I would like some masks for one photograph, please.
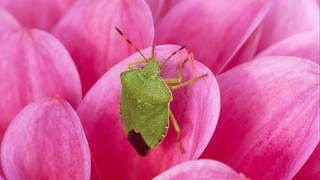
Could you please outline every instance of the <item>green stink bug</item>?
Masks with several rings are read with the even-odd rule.
[[[138,153],[142,156],[146,156],[150,149],[155,147],[161,143],[166,135],[169,125],[169,119],[170,119],[177,134],[177,141],[181,151],[183,152],[183,148],[180,139],[180,128],[170,108],[170,103],[173,99],[172,91],[192,83],[206,76],[206,74],[192,78],[186,81],[182,82],[181,66],[189,59],[189,57],[177,66],[176,70],[178,77],[172,78],[164,78],[160,76],[161,68],[165,65],[168,60],[178,52],[185,48],[184,45],[172,53],[162,64],[154,57],[155,48],[154,44],[152,47],[151,58],[146,58],[145,56],[124,34],[120,29],[116,27],[117,32],[143,57],[143,59],[129,64],[129,70],[122,72],[120,76],[122,87],[120,106],[120,113],[122,122],[129,141]],[[137,67],[141,64],[144,64],[143,68]]]

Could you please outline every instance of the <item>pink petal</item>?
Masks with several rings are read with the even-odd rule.
[[[32,103],[25,107],[14,119],[7,130],[3,140],[1,152],[1,161],[6,178],[15,180],[24,179],[46,179],[50,180],[63,179],[90,179],[90,153],[87,141],[79,119],[73,109],[66,101],[54,97],[53,99],[43,100],[39,102]]]
[[[24,26],[32,28],[38,28],[46,30],[50,30],[57,22],[62,16],[69,8],[73,4],[74,0],[49,0],[51,1],[45,0],[0,0],[0,5],[2,6],[15,16],[21,23]]]
[[[166,180],[164,179],[177,180],[187,179],[190,180],[206,179],[223,180],[235,180],[246,179],[243,175],[239,174],[233,170],[233,169],[222,163],[218,161],[201,159],[203,160],[199,160],[187,161],[182,163],[174,166],[154,178],[154,180]]]
[[[66,98],[75,108],[81,100],[81,90],[80,81],[75,66],[67,52],[59,42],[52,36],[42,31],[36,30],[23,29],[12,33],[8,33],[0,37],[0,95],[1,93],[0,110],[1,114],[0,119],[0,141],[5,130],[12,118],[27,104],[32,101],[48,96],[56,96],[56,95]]]
[[[294,178],[294,180],[304,180],[308,179],[313,180],[311,179],[317,180],[315,179],[320,179],[320,144],[318,144],[316,148],[313,152],[312,154],[302,168]]]
[[[134,52],[130,46],[121,37],[116,31],[115,27],[120,28],[139,48],[143,48],[152,45],[154,31],[153,26],[152,16],[148,6],[143,0],[116,0],[111,3],[109,1],[91,0],[82,0],[75,3],[73,7],[60,22],[54,30],[54,34],[62,41],[71,54],[78,68],[83,86],[83,91],[86,92],[95,82],[104,73],[113,65]]]
[[[319,66],[315,63],[306,59],[291,57],[265,57],[236,67],[218,76],[218,80],[221,94],[222,109],[218,125],[213,137],[207,149],[202,157],[216,159],[225,163],[254,179],[289,179],[294,176],[306,161],[320,140],[319,107]]]
[[[227,1],[223,0],[210,1],[204,0],[185,0],[172,8],[162,20],[156,25],[156,43],[174,43],[187,45],[191,52],[195,54],[196,57],[212,69],[215,74],[221,72],[235,54],[254,31],[262,20],[271,5],[269,0],[244,0],[240,2],[236,0]]]
[[[161,20],[162,17],[166,15],[167,12],[171,10],[174,6],[180,2],[184,3],[184,1],[182,0],[146,0],[146,1],[150,8],[152,13],[155,24],[157,24],[158,21]]]
[[[163,0],[146,0],[146,1],[149,6],[153,16],[153,18],[156,22],[156,18],[157,20],[159,15],[161,12],[163,4],[164,6],[165,1]]]
[[[283,55],[292,56],[296,56],[309,59],[314,61],[319,64],[320,64],[320,52],[319,33],[311,32],[304,32],[306,33],[302,33],[295,35],[291,36],[271,46],[259,54],[258,57],[265,56]]]
[[[259,51],[261,51],[275,43],[290,36],[307,31],[313,31],[319,33],[320,29],[319,16],[319,5],[316,1],[318,0],[297,0],[293,2],[286,0],[275,0],[273,5],[265,19],[263,23],[264,29],[259,48]]]
[[[171,108],[181,128],[181,141],[186,153],[181,152],[177,144],[174,128],[170,125],[168,133],[163,143],[154,149],[145,157],[140,157],[127,140],[120,118],[119,107],[119,101],[121,88],[120,81],[120,73],[128,69],[128,63],[141,59],[140,55],[136,53],[110,69],[93,87],[87,94],[76,111],[83,123],[91,150],[95,166],[98,171],[96,174],[100,179],[149,179],[172,166],[173,165],[186,160],[198,158],[205,148],[211,137],[216,125],[220,107],[218,86],[216,81],[210,70],[200,63],[193,61],[187,62],[182,70],[185,81],[186,79],[208,73],[207,77],[198,81],[191,85],[182,88],[173,92],[174,99],[171,105]],[[183,51],[176,54],[163,68],[163,75],[166,77],[176,77],[175,67],[186,58],[187,52]],[[156,59],[163,60],[168,57],[171,53],[179,48],[179,46],[167,45],[156,47]],[[146,56],[150,57],[151,49],[149,48],[143,51]]]
[[[1,7],[0,8],[0,34],[4,33],[5,32],[11,31],[19,29],[20,25],[19,24],[16,20],[11,14]]]
[[[262,28],[260,25],[251,35],[248,39],[239,50],[226,66],[223,71],[229,70],[230,69],[245,62],[253,60],[253,58],[256,54],[257,48],[258,48],[262,32]]]

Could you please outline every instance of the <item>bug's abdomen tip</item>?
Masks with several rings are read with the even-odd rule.
[[[135,149],[138,153],[138,154],[142,156],[146,156],[148,153],[150,149],[150,148],[145,142],[143,138],[139,132],[137,132],[133,129],[129,131],[127,136],[130,143]]]

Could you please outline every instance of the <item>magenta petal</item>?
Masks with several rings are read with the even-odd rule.
[[[295,56],[309,59],[314,61],[319,64],[320,64],[320,45],[319,41],[320,37],[318,32],[304,32],[306,33],[302,33],[295,35],[291,36],[271,46],[259,54],[258,57],[265,56],[275,55],[288,56]]]
[[[308,31],[319,33],[320,29],[319,16],[319,5],[316,0],[295,0],[294,2],[286,0],[275,0],[270,10],[263,23],[264,29],[259,48],[259,51],[261,51],[273,44],[292,35]]]
[[[187,161],[182,163],[174,166],[154,178],[154,180],[164,180],[168,179],[173,180],[183,180],[181,179],[196,180],[203,179],[203,180],[207,179],[218,180],[235,180],[246,179],[243,175],[239,174],[233,170],[233,169],[222,163],[217,161],[212,160],[208,160],[202,159],[203,160],[199,160]]]
[[[74,0],[31,0],[0,0],[0,5],[6,9],[16,17],[20,21],[22,25],[31,28],[38,28],[46,30],[50,30],[57,22],[62,16],[69,8],[73,4]]]
[[[175,6],[179,2],[185,3],[182,1],[184,0],[146,0],[146,1],[150,8],[152,13],[155,24],[157,24],[160,19],[165,16],[167,12]]]
[[[90,0],[76,1],[72,9],[67,13],[54,30],[54,34],[62,41],[71,54],[78,68],[82,82],[83,92],[86,92],[100,77],[104,73],[113,65],[128,56],[134,52],[125,40],[116,32],[115,27],[120,28],[130,39],[135,44],[140,48],[144,48],[149,46],[152,44],[154,32],[152,16],[149,8],[144,0],[118,0],[112,1]]]
[[[0,37],[0,92],[1,96],[0,105],[0,110],[1,114],[0,119],[0,141],[7,126],[13,117],[27,104],[31,101],[39,99],[48,96],[60,96],[66,99],[75,107],[77,106],[81,98],[81,88],[78,74],[70,56],[60,43],[52,36],[44,32],[36,30],[23,29],[12,33],[7,33]]]
[[[1,6],[0,9],[0,34],[2,34],[2,33],[10,31],[19,29],[20,25],[19,24],[13,16],[4,9]]]
[[[267,12],[270,6],[270,2],[267,0],[244,0],[240,3],[236,0],[229,1],[221,0],[212,1],[204,0],[185,0],[172,8],[161,20],[156,26],[156,43],[173,43],[187,45],[191,52],[202,62],[212,69],[214,73],[220,73],[257,27]]]
[[[304,180],[308,179],[313,180],[320,179],[320,144],[318,144],[316,148],[308,160],[300,170],[296,176],[293,178],[296,180]]]
[[[243,172],[250,177],[260,179],[289,179],[293,177],[307,160],[318,143],[320,139],[319,108],[319,65],[309,60],[292,57],[265,57],[236,67],[218,76],[218,80],[221,93],[221,113],[218,125],[209,145],[202,157],[216,159],[229,165],[238,171]]]
[[[156,21],[158,18],[161,12],[163,5],[164,7],[165,1],[166,0],[146,0],[146,1],[150,8],[153,16],[154,21]]]
[[[187,62],[182,70],[185,80],[197,76],[208,73],[207,77],[193,84],[177,90],[173,92],[174,99],[171,105],[171,108],[176,117],[181,129],[181,140],[186,153],[181,153],[176,140],[176,134],[171,124],[168,133],[163,143],[153,150],[145,157],[139,156],[129,143],[127,139],[120,119],[119,102],[121,88],[120,81],[120,73],[128,68],[128,63],[141,59],[140,55],[136,53],[110,69],[92,88],[87,94],[79,106],[77,112],[83,123],[91,150],[95,167],[92,168],[98,170],[97,176],[101,179],[149,179],[172,166],[173,165],[183,161],[198,158],[203,151],[210,139],[215,128],[217,121],[220,107],[218,86],[216,81],[210,70],[200,63],[193,61]],[[187,52],[183,51],[176,54],[163,68],[163,75],[166,77],[176,77],[175,67],[186,58]],[[156,58],[162,61],[170,55],[173,51],[177,50],[180,46],[167,45],[156,47]],[[149,57],[151,53],[151,48],[142,51]]]
[[[78,179],[84,180],[90,178],[90,153],[87,141],[79,119],[72,107],[65,101],[61,99],[54,98],[49,100],[43,100],[39,102],[31,103],[22,110],[11,123],[6,132],[3,141],[1,151],[1,161],[5,176],[8,180],[43,179],[53,180],[62,179]]]
[[[239,50],[233,57],[228,64],[223,70],[224,71],[229,70],[229,69],[245,62],[253,60],[253,57],[255,57],[257,49],[259,45],[260,38],[262,33],[262,28],[260,25],[251,35]]]

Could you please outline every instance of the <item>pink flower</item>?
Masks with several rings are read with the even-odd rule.
[[[58,98],[54,98],[29,104],[15,117],[7,131],[2,143],[1,152],[1,162],[5,175],[7,179],[90,179],[90,153],[85,135],[78,117],[70,105],[65,101]]]
[[[133,42],[136,42],[138,47],[143,48],[148,47],[152,44],[154,31],[151,13],[146,3],[142,0],[135,0],[131,1],[121,0],[113,0],[112,2],[97,0],[82,0],[76,2],[65,16],[60,21],[53,31],[53,34],[61,40],[70,53],[77,66],[80,76],[84,93],[88,91],[91,86],[113,65],[134,52],[134,50],[124,43],[120,36],[114,29],[115,26],[120,27],[125,32],[132,32],[128,35]],[[139,29],[139,31],[130,31],[133,29]]]
[[[0,1],[4,9],[0,9],[0,89],[2,96],[0,103],[0,115],[1,161],[2,173],[5,179],[166,179],[218,178],[223,179],[285,179],[320,178],[317,161],[320,138],[319,99],[320,93],[319,74],[319,25],[312,21],[319,16],[319,2],[314,0],[292,2],[283,0],[278,1],[268,0],[215,1],[195,0],[110,0],[48,1],[30,0],[21,2],[17,0]],[[181,152],[176,139],[177,135],[171,125],[163,142],[144,157],[139,156],[127,139],[120,116],[119,103],[121,92],[120,73],[128,69],[128,63],[143,59],[113,28],[119,27],[147,58],[151,56],[151,44],[156,43],[155,58],[162,62],[183,45],[187,45],[187,50],[182,50],[175,54],[162,69],[161,75],[165,78],[177,76],[176,67],[188,57],[191,59],[182,66],[183,80],[204,74],[209,74],[205,78],[173,92],[173,100],[170,107],[181,127],[181,143],[185,151]],[[43,5],[40,12],[30,5],[34,3]]]
[[[21,0],[8,1],[6,0],[0,0],[0,5],[11,13],[23,26],[35,28],[39,28],[44,29],[49,31],[55,26],[57,22],[70,7],[74,2],[74,0],[55,0],[51,1],[43,0],[27,0],[29,1]]]
[[[319,142],[320,133],[319,110],[319,83],[318,79],[319,75],[319,66],[311,61],[304,59],[289,57],[265,57],[236,67],[218,76],[218,80],[221,93],[221,102],[222,104],[220,118],[215,132],[208,147],[202,156],[204,158],[210,158],[222,161],[239,171],[255,179],[291,179],[298,171],[306,161]]]
[[[223,180],[227,179],[232,180],[243,180],[247,179],[244,175],[236,173],[233,169],[222,163],[217,161],[212,160],[208,160],[202,159],[204,160],[199,160],[187,161],[172,167],[168,170],[154,178],[155,180],[168,179],[176,180],[188,178],[189,179],[210,179]]]
[[[176,138],[173,128],[169,128],[169,132],[163,143],[157,148],[151,151],[147,157],[140,157],[129,143],[124,133],[120,118],[119,103],[121,88],[119,74],[127,69],[129,63],[141,58],[139,54],[136,53],[113,67],[96,83],[86,95],[76,111],[83,123],[91,150],[94,163],[97,168],[97,172],[92,173],[102,179],[108,178],[117,179],[126,179],[130,178],[141,179],[148,179],[161,172],[169,167],[182,161],[199,158],[209,141],[215,128],[217,121],[220,107],[218,86],[216,81],[210,70],[200,63],[195,61],[187,62],[183,69],[183,77],[187,79],[207,72],[209,76],[193,84],[175,91],[173,95],[174,99],[171,105],[171,109],[180,123],[181,129],[181,142],[185,149],[185,153],[181,153]],[[176,77],[175,67],[186,58],[187,52],[183,51],[173,57],[163,69],[163,75],[166,77]],[[175,50],[179,49],[179,46],[165,45],[156,47],[156,59],[163,60],[171,54]],[[142,51],[148,58],[151,54],[151,48]],[[124,169],[123,173],[119,173],[119,169]]]

